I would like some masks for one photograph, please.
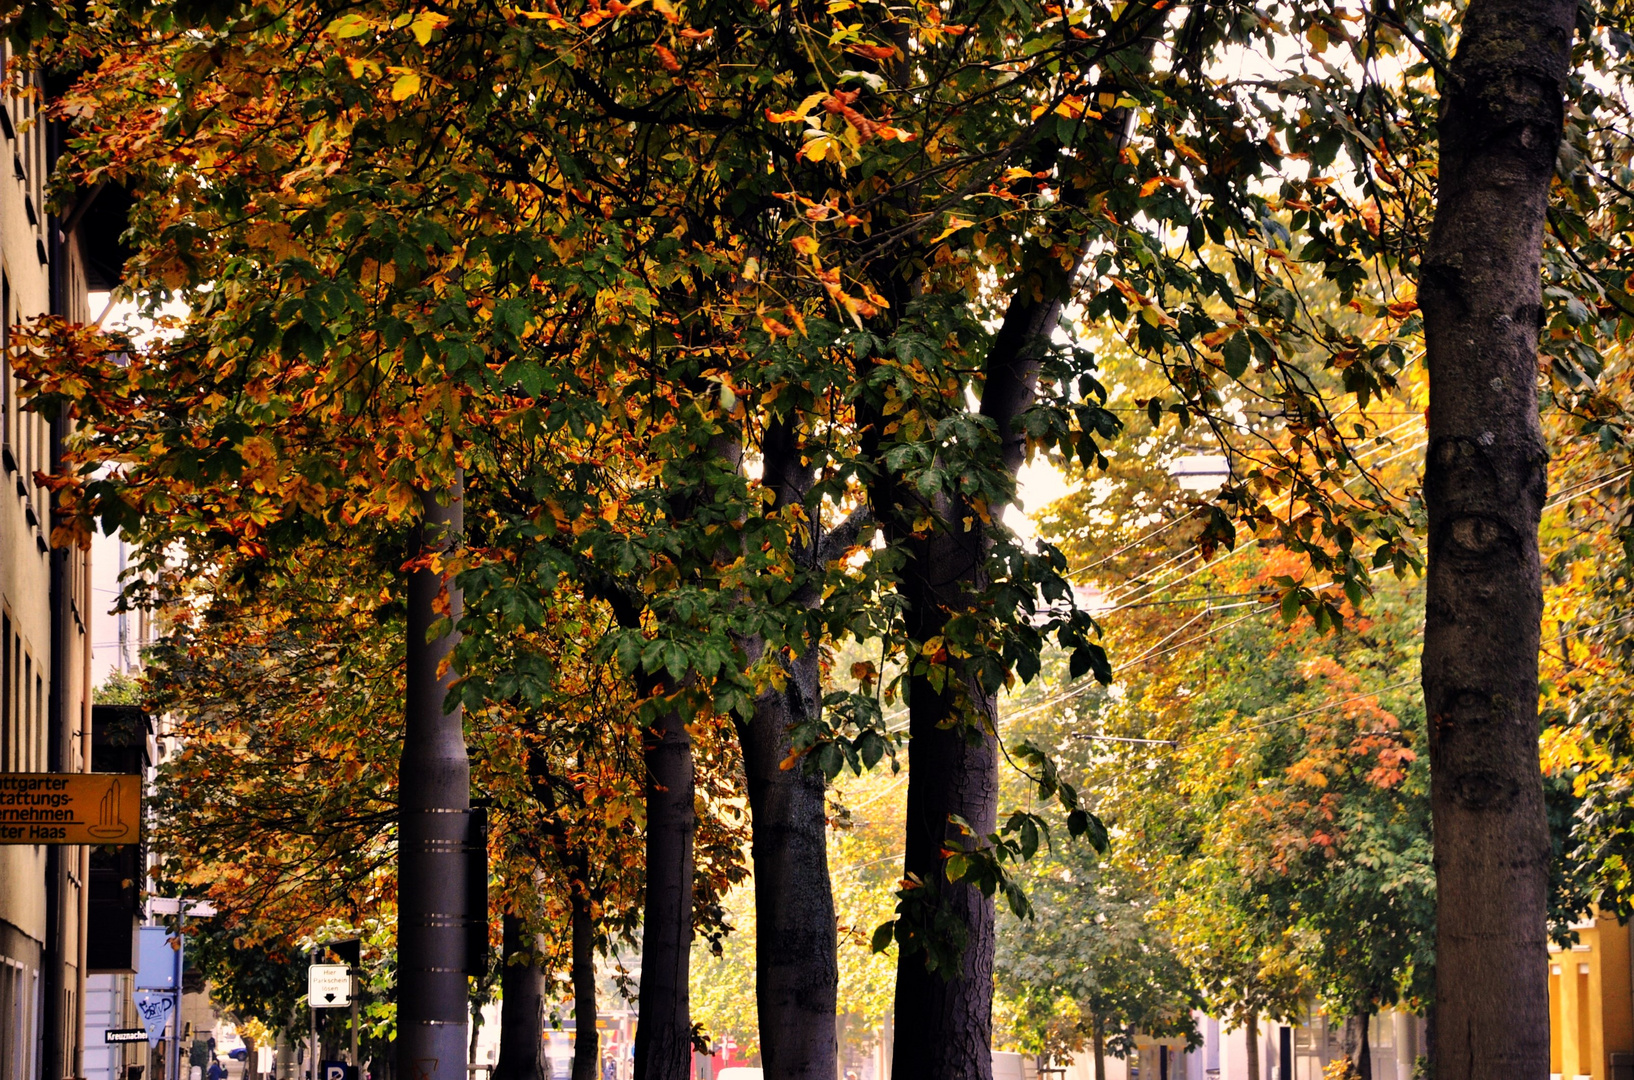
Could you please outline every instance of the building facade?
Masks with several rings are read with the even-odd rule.
[[[1634,961],[1631,957],[1629,927],[1610,918],[1597,917],[1573,926],[1577,941],[1565,949],[1551,943],[1549,957],[1550,1029],[1551,1080],[1634,1080]]]
[[[89,621],[89,560],[85,552],[50,548],[51,496],[35,475],[52,471],[67,428],[23,407],[9,364],[0,363],[0,771],[75,772],[90,768]],[[61,846],[0,845],[0,1077],[51,1080],[82,1075],[85,998],[88,848]],[[46,183],[56,152],[58,132],[38,117],[45,86],[37,75],[11,76],[0,88],[0,346],[9,346],[14,324],[49,312],[77,320],[87,319],[87,278],[79,237],[46,212]]]

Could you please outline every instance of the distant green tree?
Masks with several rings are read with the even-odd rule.
[[[1204,1002],[1160,923],[1149,918],[1156,902],[1132,875],[1100,860],[1088,845],[1061,845],[1029,869],[1027,884],[1036,917],[1002,924],[996,962],[997,992],[1018,1043],[1027,1051],[1061,1060],[1087,1048],[1093,1052],[1097,1080],[1104,1080],[1106,1054],[1123,1058],[1134,1050],[1137,1032],[1160,1037],[1180,1036],[1198,1042],[1191,1014]]]
[[[111,671],[101,684],[93,688],[93,703],[97,704],[138,706],[143,704],[144,697],[143,684],[139,678],[123,671]]]

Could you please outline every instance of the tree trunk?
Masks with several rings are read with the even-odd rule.
[[[910,682],[908,758],[910,762],[906,817],[905,872],[937,886],[943,910],[951,914],[966,936],[962,961],[956,973],[928,971],[923,953],[899,953],[895,1001],[896,1040],[892,1070],[893,1080],[988,1080],[992,1075],[990,1042],[995,920],[994,901],[969,884],[948,884],[943,867],[943,846],[965,847],[967,842],[949,822],[957,814],[982,838],[995,830],[997,805],[996,702],[974,685],[967,687],[984,729],[971,732],[957,712],[951,685],[938,693],[922,675]],[[918,548],[908,573],[928,585],[931,574],[956,587],[981,568],[980,533],[940,534]],[[920,642],[937,635],[947,620],[936,589],[924,588],[911,590],[911,636]]]
[[[574,993],[575,1033],[571,1080],[598,1080],[599,1052],[599,1035],[596,1023],[598,1013],[594,947],[595,924],[588,889],[588,868],[582,859],[580,881],[574,882],[571,900],[572,966],[571,975]]]
[[[1538,756],[1537,667],[1542,599],[1537,532],[1545,493],[1547,456],[1536,411],[1537,349],[1541,313],[1540,252],[1549,189],[1562,130],[1563,102],[1577,4],[1570,0],[1472,0],[1442,106],[1438,205],[1420,282],[1430,387],[1425,498],[1429,521],[1423,685],[1430,725],[1431,794],[1438,900],[1436,997],[1440,1029],[1434,1064],[1436,1080],[1542,1079],[1550,1071],[1546,949],[1547,832]]]
[[[825,783],[822,775],[780,766],[790,753],[790,726],[815,717],[821,708],[820,642],[808,641],[802,654],[786,662],[786,688],[759,695],[751,721],[739,727],[751,814],[756,913],[756,998],[763,1068],[769,1080],[828,1080],[837,1075],[837,927],[826,853]],[[810,465],[803,462],[795,433],[786,422],[769,424],[763,447],[763,482],[778,496],[775,506],[800,505],[812,479]],[[815,534],[804,547],[807,570],[819,569],[828,553]],[[809,608],[819,600],[816,587],[806,586],[790,601]],[[742,642],[753,661],[759,659],[764,646],[758,638]]]
[[[768,1080],[829,1080],[836,1071],[837,931],[826,853],[825,787],[822,775],[809,775],[802,767],[780,768],[790,749],[788,726],[820,706],[819,651],[814,647],[790,663],[786,690],[760,696],[751,721],[742,728],[742,742],[752,819],[752,847],[756,909],[756,995],[763,1064]]]
[[[927,971],[922,954],[899,954],[895,1007],[896,1038],[892,1067],[892,1080],[991,1080],[991,1014],[995,924],[995,902],[967,884],[948,884],[943,868],[943,847],[963,848],[995,831],[997,804],[997,701],[970,678],[957,694],[951,681],[937,692],[923,675],[908,679],[909,731],[905,872],[938,886],[940,907],[962,931],[966,944],[960,970],[950,978]],[[976,611],[976,597],[986,586],[985,561],[990,545],[990,530],[961,498],[944,495],[927,503],[886,476],[869,493],[890,543],[905,555],[897,588],[905,603],[908,634],[919,643],[940,635],[953,616]],[[991,422],[999,440],[997,466],[1013,480],[1026,457],[1026,438],[1018,422],[1034,401],[1038,374],[1086,247],[1066,262],[1050,259],[1025,268],[983,364],[980,415]],[[1106,59],[1108,88],[1147,66],[1168,5],[1130,4],[1125,18],[1131,31],[1127,45]],[[1131,114],[1117,109],[1103,121],[1104,162],[1112,163],[1127,143]],[[880,437],[884,417],[869,417],[863,443],[867,452]],[[978,838],[968,842],[950,825],[950,814],[967,822]],[[924,538],[910,523],[928,512],[938,523]],[[1069,197],[1078,198],[1087,189],[1068,184]],[[988,509],[995,520],[1006,507],[997,502]]]
[[[1357,1052],[1356,1063],[1357,1074],[1364,1080],[1372,1080],[1372,1065],[1369,1032],[1371,1015],[1363,1011],[1357,1018],[1359,1041],[1359,1047]]]
[[[644,734],[644,760],[646,768],[646,886],[643,912],[642,965],[634,1056],[635,1080],[689,1080],[691,1043],[689,979],[693,905],[694,771],[692,743],[680,711],[668,708]]]
[[[1099,1015],[1095,1015],[1093,1022],[1093,1042],[1094,1080],[1106,1080],[1104,1019]]]
[[[524,919],[507,911],[502,917],[501,1022],[499,1055],[492,1080],[551,1080],[543,1050],[546,979],[535,955],[535,943],[526,937]]]
[[[444,709],[453,670],[438,671],[451,654],[458,636],[451,630],[428,642],[428,632],[440,617],[436,602],[446,589],[447,615],[457,622],[461,597],[451,581],[430,568],[413,571],[408,586],[405,727],[399,774],[399,819],[398,1032],[396,1055],[401,1075],[419,1080],[465,1080],[467,985],[465,946],[466,825],[469,808],[469,772],[461,708]],[[411,553],[448,549],[462,528],[462,488],[458,479],[449,490],[423,496],[423,523],[412,542]]]
[[[1259,1019],[1257,1011],[1250,1011],[1246,1017],[1245,1030],[1247,1080],[1261,1080],[1259,1035]]]

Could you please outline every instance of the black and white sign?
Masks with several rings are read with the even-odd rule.
[[[104,1041],[109,1044],[118,1043],[143,1042],[148,1041],[148,1034],[146,1028],[130,1028],[126,1029],[106,1029],[104,1035]]]
[[[346,964],[315,964],[308,967],[309,1006],[313,1008],[345,1007],[350,1005],[350,971]]]

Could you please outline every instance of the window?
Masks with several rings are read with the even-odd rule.
[[[33,741],[33,730],[36,722],[33,712],[33,699],[28,690],[34,681],[32,656],[25,653],[21,691],[24,706],[22,712],[23,721],[18,751],[13,767],[20,771],[27,771],[29,767],[28,760],[29,750]]]
[[[16,738],[13,730],[15,721],[15,685],[16,677],[13,658],[13,638],[9,614],[0,614],[0,770],[10,770]]]
[[[47,720],[45,702],[45,689],[42,675],[35,675],[35,702],[33,736],[29,749],[31,760],[27,767],[32,771],[45,771],[48,766],[45,753]]]
[[[8,1077],[32,1076],[35,1064],[34,1040],[39,1012],[39,981],[37,973],[8,957],[0,957],[0,1070]]]
[[[0,407],[0,443],[5,455],[5,465],[8,470],[15,467],[14,431],[15,393],[9,357],[10,334],[11,290],[8,276],[0,269],[0,358]]]

